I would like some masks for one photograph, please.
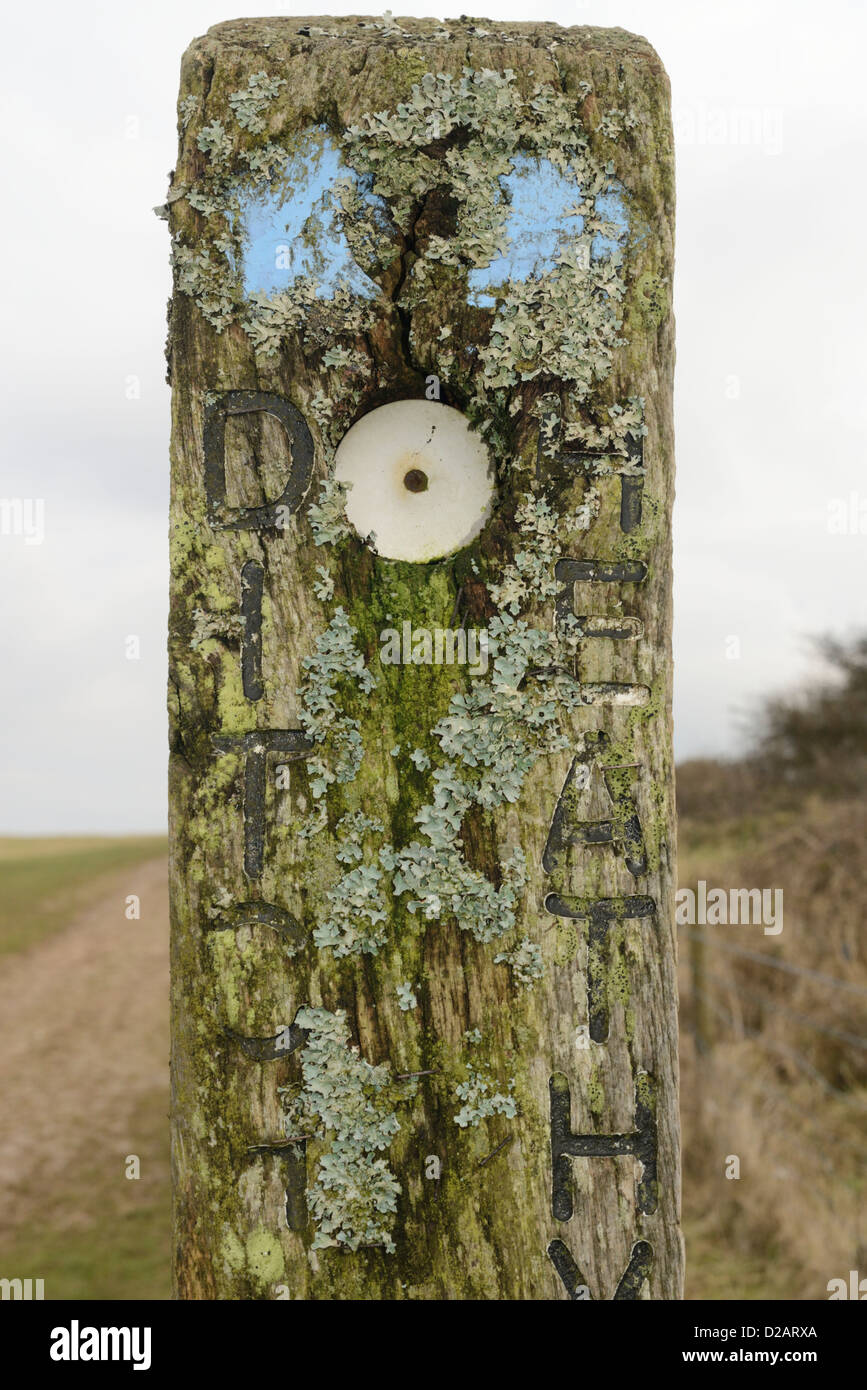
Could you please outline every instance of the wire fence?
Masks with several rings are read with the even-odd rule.
[[[687,929],[684,934],[691,939],[710,945],[714,949],[742,957],[763,966],[806,978],[814,982],[830,986],[840,990],[867,998],[867,987],[837,978],[828,974],[773,957],[765,952],[753,951],[729,942],[718,941],[694,930]]]
[[[800,1011],[790,1009],[770,998],[760,990],[755,990],[738,982],[736,987],[738,993],[761,1004],[767,1010],[781,1014],[818,1033],[863,1051],[867,1052],[867,1038],[852,1033],[847,1030],[837,1029],[821,1023]],[[711,973],[709,978],[721,984],[726,983],[721,976]]]
[[[775,1047],[757,1031],[744,1027],[732,1012],[705,991],[699,988],[695,991],[701,995],[716,1014],[733,1027],[741,1029],[745,1035],[770,1051],[787,1053],[797,1060],[799,1056],[793,1049]],[[774,1086],[763,1079],[761,1084],[763,1093],[773,1094],[802,1119],[814,1132],[823,1136],[827,1144],[828,1137],[826,1116],[820,1126],[813,1113],[794,1103],[782,1088]],[[824,1090],[836,1098],[848,1103],[854,1100],[849,1094],[834,1086],[814,1070],[808,1060],[801,1057],[801,1061],[805,1062],[808,1077],[821,1085]],[[833,1148],[844,1150],[859,1160],[863,1161],[863,1147],[853,1143],[844,1136],[834,1133]],[[867,1108],[858,1103],[858,1109]]]

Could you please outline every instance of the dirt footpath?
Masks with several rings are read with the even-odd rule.
[[[0,1235],[24,1227],[47,1195],[76,1186],[74,1179],[107,1164],[122,1177],[125,1155],[136,1152],[133,1117],[142,1099],[164,1089],[168,1111],[169,1008],[167,867],[163,858],[144,862],[100,879],[91,906],[76,914],[67,927],[29,950],[0,961]],[[125,919],[125,898],[136,893],[141,903],[140,921]]]

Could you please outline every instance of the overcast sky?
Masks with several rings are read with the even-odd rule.
[[[6,9],[2,60],[3,135],[7,206],[3,227],[2,456],[0,498],[44,499],[44,541],[0,533],[4,649],[0,746],[5,786],[0,833],[161,830],[166,820],[165,658],[169,399],[163,364],[165,304],[170,288],[167,228],[149,210],[163,199],[176,148],[175,106],[180,56],[190,40],[218,21],[270,11],[263,1],[148,0],[147,4],[45,3]],[[828,530],[833,499],[866,509],[864,365],[867,125],[863,57],[867,27],[864,0],[731,0],[724,5],[693,0],[550,0],[544,5],[491,0],[489,19],[546,18],[564,24],[619,25],[652,41],[671,77],[678,150],[675,586],[675,726],[678,757],[731,753],[740,746],[740,711],[813,670],[806,638],[815,632],[851,634],[866,626],[864,595],[866,535]],[[459,16],[463,5],[395,4],[396,14]],[[141,638],[140,660],[125,658],[130,633]],[[359,5],[330,2],[329,13],[358,13]],[[311,1],[270,13],[309,14]]]

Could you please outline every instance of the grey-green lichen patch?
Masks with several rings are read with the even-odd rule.
[[[369,299],[377,299],[380,291],[367,272],[387,265],[397,252],[383,204],[360,187],[356,173],[345,165],[336,141],[322,125],[276,134],[285,121],[271,110],[286,80],[263,71],[249,76],[246,87],[228,94],[222,116],[213,118],[197,132],[196,147],[205,160],[194,184],[175,186],[168,203],[183,197],[203,221],[174,233],[172,255],[179,290],[193,298],[204,316],[221,333],[232,321],[241,323],[261,355],[272,357],[288,335],[300,334],[308,348],[337,346],[341,336],[365,330],[373,321]],[[180,112],[183,130],[196,106],[185,104]]]
[[[426,301],[431,278],[449,270],[470,302],[472,277],[493,263],[509,267],[502,282],[485,290],[492,311],[473,356],[474,391],[479,400],[542,374],[558,377],[583,399],[609,373],[621,334],[623,212],[613,163],[594,154],[580,113],[588,84],[569,96],[544,83],[523,94],[515,71],[465,68],[460,75],[426,72],[395,109],[368,113],[345,131],[331,133],[323,125],[279,134],[280,77],[256,72],[244,89],[230,93],[223,120],[213,119],[199,132],[198,147],[208,160],[200,182],[183,194],[207,221],[195,239],[178,232],[173,249],[179,284],[220,332],[234,319],[242,324],[260,353],[272,357],[285,337],[301,334],[306,344],[349,353],[351,336],[368,330],[385,307],[381,279],[400,251],[401,234],[410,238],[419,206],[441,190],[445,162],[454,226],[432,232],[413,248],[410,273],[402,276],[398,306],[407,314]],[[559,185],[560,227],[540,265],[529,266],[511,254],[524,235],[515,224],[517,194],[526,190],[531,203],[552,179]],[[284,249],[291,259],[281,288],[271,232],[261,237],[267,264],[253,268],[258,252],[249,239],[250,209],[265,227],[285,222],[291,232],[305,202],[311,205]],[[602,135],[611,141],[622,111],[603,114]],[[457,359],[447,345],[437,369],[447,373]],[[279,108],[262,143],[275,103]],[[274,217],[262,210],[269,199]]]
[[[265,113],[282,86],[286,85],[284,79],[279,77],[269,78],[265,71],[250,75],[246,88],[230,93],[228,100],[239,126],[253,134],[259,134],[266,129]]]
[[[373,190],[386,199],[396,226],[409,233],[415,206],[442,183],[441,163],[430,147],[446,141],[449,194],[457,210],[451,235],[432,234],[416,257],[403,292],[403,306],[410,310],[428,292],[428,281],[442,265],[468,276],[506,255],[510,246],[509,219],[515,191],[506,183],[524,172],[538,183],[543,167],[574,187],[574,206],[563,211],[575,218],[575,230],[554,254],[552,268],[491,287],[497,302],[489,332],[478,348],[481,395],[547,374],[557,376],[583,397],[609,372],[620,340],[620,305],[625,293],[621,252],[615,242],[620,230],[606,215],[616,186],[612,162],[596,162],[575,101],[544,84],[522,97],[515,72],[465,69],[459,79],[445,73],[428,73],[413,87],[409,99],[392,111],[373,112],[348,129],[345,142],[349,163],[373,178]],[[598,254],[602,242],[610,246],[606,254]]]
[[[518,846],[502,864],[501,882],[499,888],[482,873],[471,868],[460,853],[460,844],[425,845],[415,841],[396,854],[387,846],[380,854],[385,867],[392,870],[393,891],[397,895],[410,894],[407,906],[411,915],[419,914],[428,922],[454,918],[461,930],[467,931],[479,942],[489,942],[512,929],[517,921],[516,913],[526,882],[526,871],[523,853]]]
[[[313,589],[316,596],[323,603],[329,602],[334,597],[334,578],[326,567],[318,564],[316,571],[318,578],[313,583]]]
[[[418,1001],[411,982],[405,981],[398,984],[396,988],[399,1008],[404,1012],[408,1012],[417,1008]]]
[[[622,455],[628,452],[628,439],[637,440],[647,434],[645,419],[645,403],[642,397],[631,397],[604,407],[604,411],[575,401],[568,397],[569,418],[563,422],[563,441],[566,446],[590,451],[603,456],[596,459],[588,459],[583,465],[600,474],[612,471],[611,459],[604,451],[610,451],[610,455]],[[644,471],[639,464],[628,470],[621,463],[617,472],[633,472],[638,475]]]
[[[635,130],[639,124],[639,117],[631,110],[623,110],[616,108],[608,108],[603,111],[597,129],[607,138],[616,141],[624,130]]]
[[[518,944],[509,951],[501,953],[494,957],[495,963],[504,963],[509,965],[514,979],[522,988],[532,988],[533,984],[543,976],[544,970],[540,946],[524,936]]]
[[[375,955],[386,940],[388,913],[384,888],[385,874],[370,849],[371,837],[381,834],[384,828],[382,820],[357,810],[341,816],[335,827],[336,846],[335,857],[340,864],[352,866],[326,889],[328,915],[314,928],[313,939],[318,948],[331,950],[337,958],[353,955]],[[321,818],[313,823],[310,832],[324,824],[324,804]]]
[[[388,1149],[400,1127],[389,1097],[390,1076],[386,1065],[371,1066],[350,1043],[345,1011],[306,1007],[299,1010],[294,1023],[309,1032],[301,1057],[303,1085],[287,1102],[286,1135],[312,1132],[327,1141],[313,1185],[308,1190],[308,1205],[316,1227],[313,1249],[338,1246],[355,1251],[361,1246],[381,1245],[393,1253],[392,1222],[401,1188],[382,1154]]]
[[[313,533],[315,545],[320,546],[335,543],[351,534],[351,527],[345,515],[346,498],[350,485],[329,477],[321,481],[318,500],[308,508],[308,517]]]
[[[352,782],[360,766],[363,750],[358,721],[343,712],[338,701],[338,688],[349,680],[360,692],[369,693],[377,684],[355,644],[356,632],[342,607],[338,607],[326,630],[317,638],[314,652],[303,660],[306,676],[298,692],[301,703],[300,722],[305,733],[317,747],[317,752],[307,760],[313,798],[322,801],[330,784]]]
[[[427,879],[434,899],[442,897],[443,887],[456,874],[465,891],[476,896],[459,864],[460,830],[465,816],[474,805],[487,812],[518,800],[525,779],[540,757],[571,747],[571,736],[561,722],[561,712],[579,708],[584,700],[579,686],[558,667],[559,637],[549,629],[537,628],[504,612],[489,621],[488,644],[492,665],[490,681],[474,681],[469,692],[453,695],[448,711],[432,730],[447,761],[433,772],[433,801],[421,807],[415,819],[429,845],[415,842],[396,855],[395,891],[423,897]],[[513,888],[523,887],[524,863],[517,848],[504,868],[504,878]],[[514,924],[514,897],[502,903],[510,915],[498,926],[480,933],[467,924],[479,940],[488,940]],[[438,915],[438,901],[419,903],[428,918]],[[464,916],[458,904],[458,921]]]
[[[455,1122],[460,1128],[475,1127],[484,1119],[500,1114],[513,1119],[517,1113],[517,1103],[512,1093],[515,1086],[514,1079],[509,1080],[503,1091],[488,1070],[476,1067],[471,1063],[466,1063],[467,1078],[456,1086],[456,1095],[464,1103],[454,1117]]]
[[[499,579],[489,583],[488,589],[492,599],[500,609],[514,616],[531,603],[552,599],[560,588],[554,578],[553,567],[562,550],[561,519],[545,498],[528,492],[523,496],[516,511],[515,524],[520,533],[521,545],[510,562],[505,566]],[[588,498],[574,516],[573,524],[576,529],[587,529],[593,514],[593,499]]]
[[[385,942],[388,917],[382,886],[383,872],[377,865],[361,863],[346,873],[327,892],[329,915],[314,930],[313,939],[319,948],[333,950],[336,957],[376,953]]]
[[[237,613],[207,612],[199,607],[193,610],[193,632],[190,642],[191,649],[198,649],[207,641],[214,638],[225,640],[230,637],[237,643],[241,638],[243,630],[242,618]]]
[[[500,861],[498,884],[467,861],[461,832],[466,817],[475,810],[488,813],[518,801],[525,781],[541,757],[575,747],[575,736],[563,718],[581,708],[588,698],[565,664],[574,651],[575,636],[566,624],[557,629],[536,627],[520,615],[523,608],[548,602],[557,590],[552,575],[561,518],[544,499],[528,492],[519,507],[517,521],[522,546],[489,591],[502,610],[488,623],[489,680],[473,680],[469,690],[452,695],[447,712],[431,730],[445,759],[431,773],[432,798],[420,807],[414,818],[422,836],[397,849],[387,844],[380,852],[379,865],[391,874],[394,897],[406,897],[408,910],[428,922],[449,919],[482,943],[504,936],[516,926],[526,882],[526,862],[519,844]],[[535,954],[528,945],[518,963],[516,978],[523,985],[537,977]],[[414,750],[411,759],[418,770],[427,772],[431,757],[423,750]],[[590,505],[573,520],[577,528],[590,525]],[[379,872],[374,867],[368,876],[370,889],[379,891]]]
[[[186,130],[198,106],[198,100],[194,95],[190,94],[183,98],[179,103],[179,113],[181,129]]]
[[[245,313],[244,326],[258,353],[265,357],[275,357],[286,339],[300,333],[306,350],[310,352],[341,337],[361,335],[374,327],[375,316],[370,302],[360,298],[346,283],[338,283],[326,299],[319,294],[319,283],[315,278],[301,275],[294,279],[291,290],[250,293],[249,311]],[[208,279],[204,286],[205,299],[220,305],[233,303],[231,286],[214,286]],[[212,316],[194,294],[202,310],[217,328],[225,327],[234,315],[231,311],[227,317],[219,307]],[[214,265],[210,261],[203,269],[209,278],[213,275]]]
[[[220,120],[215,120],[208,125],[202,128],[197,138],[197,144],[200,151],[208,155],[214,164],[220,164],[229,158],[232,152],[232,139]]]
[[[382,832],[384,828],[383,823],[378,817],[371,817],[360,811],[346,813],[336,824],[335,833],[339,841],[336,856],[340,862],[349,864],[360,863],[364,857],[364,844],[366,836]]]

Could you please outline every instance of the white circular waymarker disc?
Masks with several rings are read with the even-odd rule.
[[[390,559],[417,562],[430,561],[453,553],[476,538],[491,513],[494,488],[493,468],[486,446],[460,411],[437,402],[405,399],[376,408],[353,425],[341,441],[335,453],[335,480],[352,485],[346,497],[346,517],[362,539],[374,532],[376,553]]]

